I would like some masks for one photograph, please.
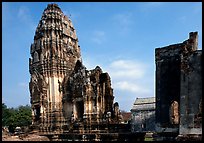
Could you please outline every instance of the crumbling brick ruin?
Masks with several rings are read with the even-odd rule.
[[[78,120],[80,121],[84,119],[85,122],[100,122],[109,111],[113,117],[114,115],[113,110],[112,105],[113,107],[113,91],[111,87],[111,82],[108,73],[103,73],[100,67],[97,66],[94,70],[86,70],[86,68],[82,65],[80,61],[77,61],[76,66],[73,72],[70,76],[65,78],[63,85],[64,85],[63,90],[63,105],[66,109],[67,108],[72,110],[66,110],[65,112],[66,116],[71,123],[71,119],[72,115],[74,120]]]
[[[46,134],[51,133],[56,133],[71,132],[74,128],[74,126],[78,125],[77,132],[86,132],[86,127],[90,129],[90,125],[98,125],[105,121],[115,122],[119,119],[115,116],[119,114],[117,108],[113,103],[114,98],[113,94],[113,90],[111,87],[111,80],[108,73],[103,73],[101,68],[97,66],[94,70],[87,70],[85,66],[82,63],[80,49],[76,32],[70,19],[66,16],[63,13],[57,4],[48,4],[47,8],[44,11],[35,33],[33,45],[32,43],[30,49],[31,58],[29,58],[29,70],[31,77],[29,85],[32,109],[32,128]]]
[[[202,67],[201,63],[202,55],[202,50],[197,50],[198,46],[198,32],[191,32],[189,35],[189,39],[182,43],[176,44],[161,48],[157,48],[155,51],[156,61],[156,131],[162,140],[168,139],[169,140],[173,140],[177,137],[178,140],[184,140],[188,138],[188,140],[194,139],[197,140],[201,139],[202,133],[202,76],[201,71]]]

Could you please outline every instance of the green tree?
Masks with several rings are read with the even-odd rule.
[[[22,105],[17,108],[7,108],[7,107],[3,102],[2,104],[2,124],[3,126],[7,126],[9,127],[9,131],[12,132],[14,131],[15,127],[20,126],[18,127],[23,127],[31,125],[32,121],[31,108],[29,105],[23,106]]]
[[[17,120],[18,118],[17,125],[22,127],[23,126],[29,126],[32,122],[31,109],[32,108],[28,105],[24,106],[19,106],[18,111],[16,116]]]
[[[7,124],[8,120],[8,119],[11,115],[9,111],[9,110],[5,104],[6,103],[2,103],[2,126],[6,126],[8,123]]]
[[[2,126],[7,126],[9,127],[9,131],[13,132],[16,126],[15,123],[16,123],[15,119],[15,115],[17,111],[15,110],[17,109],[11,108],[6,108],[8,107],[4,104],[6,103],[2,103]]]

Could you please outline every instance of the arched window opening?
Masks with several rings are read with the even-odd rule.
[[[171,124],[179,124],[179,105],[177,101],[173,101],[170,107],[170,120]]]

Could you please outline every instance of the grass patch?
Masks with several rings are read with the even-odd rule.
[[[153,141],[153,138],[151,138],[145,137],[145,140],[143,141]]]

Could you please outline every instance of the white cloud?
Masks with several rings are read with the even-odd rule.
[[[123,26],[127,26],[131,24],[132,24],[133,20],[132,22],[132,13],[128,12],[129,13],[126,13],[114,15],[113,19],[119,24]]]
[[[141,94],[149,94],[151,93],[149,89],[144,86],[144,87],[133,82],[127,81],[120,81],[122,82],[117,82],[114,84],[114,88],[116,89],[130,92],[136,95]]]
[[[134,61],[126,60],[116,60],[118,61],[113,61],[109,66],[111,76],[115,79],[139,79],[143,77],[144,77],[145,73],[145,71],[147,67],[144,63]]]
[[[140,61],[134,60],[119,59],[119,60],[112,61],[108,66],[106,66],[108,72],[111,78],[112,86],[112,87],[114,91],[115,100],[119,103],[120,107],[121,110],[125,110],[128,111],[131,109],[134,102],[137,97],[150,97],[154,96],[154,84],[152,83],[153,77],[150,67],[148,64]]]
[[[186,16],[181,16],[183,17],[179,17],[179,21],[183,23],[184,24],[186,24],[186,20],[187,20]]]
[[[8,5],[11,3],[6,2],[8,3],[5,2],[3,3],[2,4],[2,23],[6,23],[11,21],[10,20],[14,19],[13,18],[13,16],[11,12],[11,7]],[[4,24],[1,25],[3,26]],[[3,30],[3,27],[2,28]]]
[[[29,87],[28,83],[24,82],[20,82],[19,84],[18,82],[18,86],[23,88],[27,88],[26,89]]]
[[[32,20],[31,13],[30,15],[30,10],[27,8],[29,7],[21,6],[18,11],[17,16],[22,22],[24,22],[33,32],[36,28],[38,26],[34,24]]]
[[[88,56],[84,56],[90,58],[85,58],[83,59],[83,63],[88,69],[92,69],[96,67],[96,65],[98,65],[102,68],[103,72],[108,72],[109,76],[110,75],[112,87],[114,92],[114,98],[115,96],[114,102],[118,101],[121,110],[123,110],[130,111],[135,100],[138,97],[142,98],[143,97],[150,97],[154,96],[154,81],[153,83],[154,74],[151,73],[153,73],[150,65],[141,61],[140,61],[133,59],[134,60],[121,59],[112,61],[106,65],[103,60],[103,62],[94,60],[93,57]]]
[[[133,23],[133,17],[132,13],[128,12],[127,13],[123,13],[114,15],[112,19],[113,19],[114,25],[119,28],[118,32],[121,34],[125,34],[130,31],[131,28],[130,27]]]
[[[194,3],[195,5],[193,11],[195,14],[203,13],[202,12],[202,2],[198,3],[200,2]]]
[[[160,6],[164,4],[163,2],[148,2],[146,3],[148,7],[156,7]]]
[[[83,60],[82,58],[82,63],[88,70],[93,69],[97,66],[93,63],[94,62],[90,60],[89,56],[84,56]]]
[[[3,96],[2,97],[2,103],[5,103],[5,100]]]
[[[28,19],[28,15],[27,14],[29,13],[29,9],[27,7],[21,6],[18,11],[18,17],[22,19],[27,20]]]
[[[142,5],[141,10],[142,13],[146,16],[148,15],[146,14],[153,12],[153,10],[156,10],[165,4],[164,2],[144,2],[146,3],[142,3],[145,5]]]
[[[98,44],[102,44],[105,40],[105,32],[103,31],[96,30],[98,31],[93,31],[92,37],[91,40],[96,43]]]

